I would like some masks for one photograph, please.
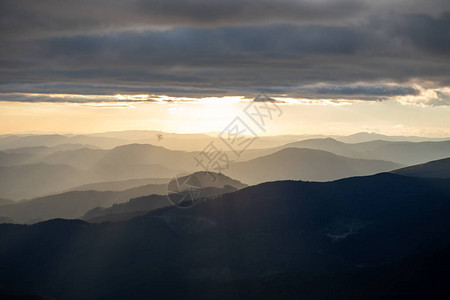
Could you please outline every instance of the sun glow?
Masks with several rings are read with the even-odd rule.
[[[242,111],[253,99],[241,96],[205,97],[201,98],[146,94],[132,95],[120,94],[112,95],[42,94],[17,93],[1,95],[0,102],[2,113],[0,120],[0,133],[11,133],[37,131],[82,133],[129,129],[156,130],[181,133],[220,132],[237,116],[245,117]],[[378,101],[370,101],[339,99],[311,99],[280,97],[272,97],[283,110],[283,117],[275,122],[271,122],[271,127],[264,135],[310,133],[349,134],[359,131],[366,131],[407,135],[449,136],[449,120],[450,106],[438,106],[450,94],[448,89],[432,90],[422,89],[420,95],[398,97],[392,100]]]

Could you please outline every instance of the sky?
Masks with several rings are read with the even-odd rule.
[[[269,102],[282,108],[283,114],[269,123],[265,134],[348,134],[365,131],[396,135],[450,136],[450,2],[445,0],[383,0],[377,1],[355,0],[193,0],[189,1],[175,0],[84,0],[72,1],[40,0],[1,0],[0,7],[0,134],[26,132],[71,132],[76,133],[134,129],[160,130],[174,132],[203,132],[220,131],[237,116],[242,115],[245,108],[260,93],[270,96]]]

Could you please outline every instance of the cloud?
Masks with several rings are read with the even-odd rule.
[[[338,20],[344,18],[349,18],[363,11],[369,1],[343,0],[338,2],[330,0],[315,1],[307,0],[229,0],[225,1],[213,0],[130,0],[126,1],[112,0],[72,0],[57,2],[50,0],[42,0],[38,2],[31,0],[2,0],[1,9],[2,32],[7,37],[43,37],[76,35],[89,33],[93,34],[134,29],[145,29],[162,27],[185,26],[212,26],[264,24],[278,22],[293,22],[317,20]]]
[[[45,93],[0,93],[0,101],[37,103],[42,102],[87,104],[96,103],[103,107],[109,107],[121,104],[128,106],[134,103],[187,103],[219,101],[247,102],[250,98],[255,102],[273,102],[289,104],[348,104],[352,101],[371,101],[396,100],[403,104],[438,106],[450,105],[450,93],[448,89],[427,89],[417,85],[397,85],[382,83],[349,83],[341,85],[323,83],[318,84],[298,86],[289,90],[285,90],[286,94],[275,97],[270,96],[264,91],[256,92],[248,97],[236,96],[241,92],[237,91],[235,96],[224,97],[223,92],[213,96],[209,94],[200,95],[195,91],[185,91],[179,97],[165,94],[129,94],[119,93],[114,95],[102,94],[67,94]],[[89,90],[89,86],[84,86],[85,90]],[[64,84],[64,89],[71,86]],[[93,86],[94,91],[99,86]],[[297,95],[292,98],[288,95]],[[75,91],[80,86],[76,85]]]
[[[36,94],[14,93],[0,93],[0,101],[18,102],[41,103],[39,102],[62,103],[76,103],[80,104],[85,103],[97,103],[101,106],[105,107],[109,107],[108,102],[112,106],[117,106],[117,103],[121,103],[144,102],[148,101],[150,102],[155,101],[147,95],[125,95],[127,96],[117,95],[113,96],[109,95],[85,95],[63,94]]]
[[[450,89],[445,90],[447,91],[441,91],[437,90],[436,92],[436,96],[429,100],[428,104],[432,106],[450,106]]]
[[[429,89],[418,87],[420,91],[419,95],[413,96],[408,95],[395,97],[393,98],[402,104],[421,106],[432,106],[436,107],[443,106],[450,106],[450,88],[446,87],[447,88],[443,88],[433,89],[434,88]]]
[[[119,94],[139,95],[140,94],[156,94],[165,95],[169,94],[174,96],[193,95],[197,95],[201,97],[205,95],[223,95],[227,90],[208,88],[194,88],[189,87],[185,88],[167,87],[159,87],[151,86],[150,84],[142,86],[136,85],[120,85],[104,84],[74,83],[60,83],[54,82],[52,83],[0,83],[0,93],[7,94],[5,93],[48,94],[70,94],[77,95],[100,96],[113,96]]]
[[[253,99],[253,102],[276,102],[276,100],[272,98],[265,93],[262,93],[260,94]]]
[[[2,35],[9,38],[45,37],[87,34],[99,34],[133,29],[143,29],[180,26],[201,26],[205,27],[233,25],[257,25],[280,22],[291,23],[300,23],[311,22],[324,24],[349,22],[365,19],[373,15],[384,15],[394,12],[400,15],[405,14],[420,14],[433,15],[449,9],[448,1],[444,0],[381,0],[377,1],[363,0],[252,0],[105,0],[68,0],[64,1],[44,0],[2,0],[0,5],[0,19],[2,27]]]
[[[352,84],[350,85],[321,85],[310,87],[305,88],[304,90],[313,92],[319,95],[330,95],[334,97],[351,96],[365,96],[382,97],[402,95],[417,95],[421,92],[419,90],[413,87],[409,86],[404,86],[380,84],[367,84],[363,85],[359,84]]]
[[[415,81],[429,81],[435,89],[450,85],[450,37],[448,29],[450,25],[449,5],[447,1],[435,0],[426,2],[415,0],[380,1],[284,0],[279,1],[265,0],[201,0],[183,1],[179,0],[149,1],[135,0],[121,1],[113,0],[49,1],[3,0],[0,5],[1,42],[0,55],[0,93],[70,94],[93,95],[142,94],[195,97],[232,95],[252,98],[261,91],[276,96],[307,98],[382,100],[393,96],[416,95],[418,91],[408,83]]]
[[[3,83],[33,83],[66,82],[77,84],[95,83],[99,85],[126,86],[179,89],[239,90],[254,93],[262,88],[283,90],[304,83],[390,80],[396,82],[403,82],[416,78],[438,82],[447,81],[450,68],[448,54],[440,52],[448,46],[436,43],[432,49],[421,46],[417,41],[419,33],[425,36],[435,31],[446,32],[441,26],[446,23],[450,16],[445,16],[434,22],[425,22],[438,27],[415,34],[414,39],[400,28],[396,30],[377,32],[372,21],[362,26],[322,26],[281,24],[264,26],[205,28],[176,28],[162,31],[126,32],[109,34],[101,36],[80,36],[22,41],[6,44],[0,51],[2,72],[0,79]],[[411,23],[418,21],[415,17],[407,19]]]
[[[229,101],[234,102],[249,101],[243,97],[172,97],[163,95],[141,94],[127,94],[105,95],[92,95],[70,94],[56,94],[52,93],[48,94],[42,94],[34,93],[30,94],[26,93],[0,93],[0,101],[13,102],[36,103],[67,103],[86,104],[94,107],[109,108],[113,108],[117,107],[121,108],[126,107],[133,107],[132,103],[194,103],[199,102],[204,103],[214,101]]]

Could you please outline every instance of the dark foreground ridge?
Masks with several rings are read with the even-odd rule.
[[[326,183],[285,181],[266,183],[250,187],[200,203],[191,209],[164,208],[128,221],[111,223],[92,224],[82,221],[57,219],[29,226],[5,224],[0,226],[0,282],[13,289],[60,299],[169,299],[177,298],[216,299],[248,299],[258,291],[261,297],[252,299],[273,299],[312,298],[357,299],[359,295],[388,295],[394,285],[392,300],[398,293],[412,295],[420,288],[422,293],[445,292],[441,280],[436,280],[434,286],[428,285],[431,278],[448,278],[448,274],[442,270],[449,264],[429,263],[435,257],[441,257],[442,262],[448,261],[448,248],[442,248],[450,244],[450,180],[416,178],[384,173],[372,176],[350,178]],[[336,292],[334,297],[326,293],[327,287]],[[409,271],[415,266],[424,272]],[[423,279],[424,285],[414,284]]]
[[[432,178],[450,178],[450,157],[448,158],[442,159],[429,162],[422,164],[407,167],[392,171],[392,173],[407,176],[417,177]]]

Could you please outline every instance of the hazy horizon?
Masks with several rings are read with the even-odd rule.
[[[35,131],[46,132],[85,133],[132,130],[149,130],[179,133],[197,133],[220,132],[237,116],[241,116],[243,110],[250,101],[234,103],[191,103],[171,104],[133,103],[132,107],[100,107],[83,104],[51,103],[36,103],[26,104],[3,102],[0,123],[0,134],[6,134]],[[387,135],[442,137],[450,137],[450,107],[428,107],[403,105],[393,101],[368,103],[360,101],[343,104],[328,103],[294,104],[278,104],[283,110],[283,115],[268,124],[266,132],[259,132],[262,135],[309,134],[340,135],[348,135],[360,132],[371,132]]]
[[[98,135],[110,133],[142,132],[147,132],[171,134],[182,135],[203,135],[211,137],[215,137],[221,133],[219,131],[191,132],[172,132],[159,130],[143,129],[122,129],[124,130],[100,131],[74,132],[64,131],[29,131],[13,132],[1,133],[0,135]],[[347,137],[355,135],[364,134],[377,136],[396,137],[415,137],[420,138],[441,139],[443,140],[450,139],[450,135],[437,136],[415,135],[404,135],[400,134],[396,135],[392,135],[385,133],[370,131],[357,131],[347,134],[325,134],[320,132],[302,133],[273,134],[267,133],[260,134],[259,136],[267,138],[274,137],[290,136],[294,137],[299,136],[309,137],[310,136],[313,138],[322,136],[325,137]]]

